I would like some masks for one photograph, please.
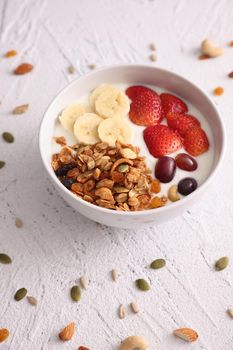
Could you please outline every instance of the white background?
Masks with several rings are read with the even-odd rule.
[[[0,345],[0,349],[34,350],[77,349],[81,344],[93,350],[116,350],[121,340],[128,335],[142,334],[150,341],[150,349],[167,350],[233,350],[233,321],[226,313],[227,307],[233,307],[233,208],[232,202],[233,182],[232,134],[233,130],[233,81],[226,76],[233,68],[233,49],[227,45],[233,38],[233,2],[229,0],[215,1],[153,0],[0,0],[0,38],[1,42],[0,77],[0,130],[14,133],[16,140],[14,144],[7,144],[0,140],[0,160],[6,160],[6,167],[0,171],[0,250],[9,254],[13,259],[13,265],[0,266],[0,327],[7,327],[11,334],[7,342]],[[57,194],[48,180],[40,160],[38,149],[38,131],[43,114],[48,104],[56,93],[73,79],[88,72],[92,62],[100,67],[116,63],[149,63],[175,71],[192,80],[211,94],[213,88],[221,84],[226,90],[222,97],[212,97],[218,105],[225,123],[228,137],[228,148],[223,166],[214,182],[199,204],[174,221],[159,226],[138,230],[122,230],[105,227],[90,221],[72,210]],[[200,43],[206,36],[225,48],[225,55],[217,59],[202,61],[197,60]],[[88,290],[84,292],[80,303],[74,305],[69,296],[70,288],[81,275],[86,275],[90,280]],[[179,327],[191,327],[197,330],[201,338],[195,343],[189,344],[172,336],[172,331]],[[138,302],[141,311],[137,316],[129,312],[124,321],[117,318],[117,309],[120,303],[127,305],[134,300]],[[61,328],[71,321],[76,323],[76,332],[72,341],[64,344],[58,340],[57,335]],[[35,309],[26,300],[16,303],[12,297],[19,287],[26,287],[31,295],[38,299],[38,305]],[[36,65],[33,73],[21,77],[12,75],[12,70],[24,60]],[[133,281],[141,276],[151,281],[152,290],[146,294],[136,290]],[[232,262],[225,271],[216,272],[213,267],[217,258],[228,255]],[[168,267],[157,272],[149,269],[148,265],[154,258],[165,257]],[[11,111],[16,105],[30,103],[30,110],[23,116],[12,116]],[[158,59],[155,64],[148,60],[150,42],[156,42]],[[2,54],[10,49],[16,49],[19,54],[15,58],[5,59]],[[114,267],[121,273],[117,283],[112,282],[109,272]],[[14,225],[15,217],[23,218],[24,227],[18,230]],[[76,65],[77,75],[69,75],[66,68],[71,64]]]

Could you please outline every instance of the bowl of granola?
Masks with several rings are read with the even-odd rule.
[[[219,168],[225,148],[225,137],[224,128],[219,113],[211,99],[198,87],[188,80],[172,72],[156,67],[140,65],[120,65],[97,70],[72,82],[57,95],[46,110],[40,129],[39,144],[41,157],[48,175],[62,197],[76,210],[92,220],[106,225],[127,228],[146,224],[150,225],[167,221],[179,215],[193,204],[198,202]]]

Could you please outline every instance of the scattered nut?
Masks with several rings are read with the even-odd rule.
[[[223,87],[219,87],[221,86],[217,87],[213,90],[214,95],[217,96],[221,96],[224,92],[224,91]]]
[[[139,312],[139,308],[137,303],[135,302],[131,302],[130,305],[131,308],[134,313],[138,313]]]
[[[228,77],[233,78],[233,71],[229,73],[228,76]]]
[[[126,311],[125,307],[121,304],[119,307],[119,317],[120,319],[124,319],[126,316]]]
[[[148,347],[149,345],[147,341],[144,337],[140,336],[131,336],[129,337],[128,337],[124,340],[122,342],[120,346],[119,350],[136,350],[134,349],[141,350],[148,350]]]
[[[176,330],[172,333],[176,336],[188,342],[192,342],[197,340],[198,336],[197,332],[192,329],[188,328],[181,328]]]
[[[8,337],[9,336],[9,332],[8,329],[4,328],[1,328],[0,331],[0,343],[5,341]]]
[[[20,64],[14,71],[14,74],[18,75],[22,75],[30,72],[33,70],[34,66],[28,63],[24,63]]]
[[[168,197],[170,201],[175,202],[181,199],[180,198],[180,197],[178,193],[178,187],[177,185],[173,185],[169,188],[168,193]]]
[[[62,330],[59,334],[59,338],[63,341],[67,341],[71,340],[74,334],[75,326],[73,322],[71,323]]]
[[[223,55],[224,51],[222,48],[215,47],[214,43],[213,43],[207,39],[206,39],[202,41],[201,46],[201,50],[204,55],[206,55],[210,57],[217,57]]]
[[[122,148],[121,147],[120,152],[124,159],[125,158],[129,159],[133,159],[137,158],[137,154],[134,152],[129,148]]]
[[[23,104],[25,105],[21,105],[14,108],[12,112],[13,114],[18,115],[25,113],[28,109],[29,108],[29,104]]]

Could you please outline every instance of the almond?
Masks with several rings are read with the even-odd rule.
[[[22,75],[28,73],[32,71],[34,67],[32,64],[28,63],[24,63],[20,64],[14,71],[14,74],[18,75]]]
[[[181,328],[176,330],[172,333],[176,336],[188,342],[192,342],[197,340],[198,336],[197,332],[192,329],[188,328]]]
[[[0,329],[0,342],[2,342],[6,340],[8,338],[9,334],[9,333],[8,329],[4,328]]]
[[[67,341],[71,340],[74,334],[75,326],[73,322],[71,323],[64,328],[59,334],[59,338],[63,341]]]

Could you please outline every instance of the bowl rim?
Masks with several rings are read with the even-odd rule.
[[[99,212],[111,214],[115,216],[127,216],[125,217],[143,216],[149,213],[159,215],[159,213],[182,207],[189,203],[202,192],[206,189],[218,172],[222,163],[226,149],[226,131],[219,111],[209,95],[200,87],[182,75],[163,68],[153,66],[149,64],[132,64],[118,64],[110,65],[99,68],[73,80],[58,92],[49,103],[46,108],[40,125],[39,136],[39,149],[42,162],[46,170],[50,177],[62,191],[75,200],[76,200],[82,205]],[[86,201],[78,197],[66,188],[59,180],[56,176],[52,168],[48,165],[46,160],[43,155],[43,130],[48,110],[64,91],[77,83],[78,80],[80,83],[87,78],[100,72],[104,71],[122,68],[123,69],[128,69],[133,67],[139,69],[147,69],[149,68],[155,71],[163,72],[190,84],[202,94],[208,101],[215,111],[219,121],[222,140],[221,150],[219,154],[219,158],[215,167],[208,177],[194,192],[178,201],[174,202],[170,205],[152,209],[147,209],[140,211],[121,211],[111,210],[107,208],[100,207]]]

